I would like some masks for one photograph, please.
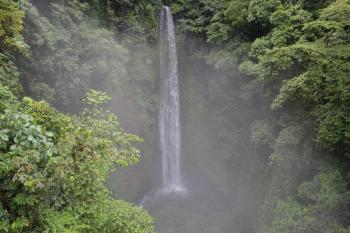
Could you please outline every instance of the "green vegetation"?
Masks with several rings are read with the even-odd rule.
[[[255,116],[250,128],[251,142],[247,146],[258,149],[255,153],[267,156],[262,165],[252,165],[258,172],[252,175],[253,180],[264,177],[263,203],[258,218],[261,222],[261,231],[265,233],[280,232],[348,232],[350,224],[349,219],[349,141],[350,120],[349,97],[349,57],[350,41],[349,32],[350,2],[345,0],[329,1],[307,1],[253,0],[249,1],[231,0],[218,0],[214,1],[201,0],[197,1],[174,1],[173,8],[177,13],[180,30],[184,32],[188,38],[197,38],[206,44],[207,51],[192,51],[216,69],[225,72],[230,72],[239,88],[240,97],[243,101],[249,97],[247,106]],[[241,141],[242,134],[246,129],[238,132],[229,132],[231,139],[223,144],[237,150],[235,144]],[[237,75],[233,68],[238,64],[241,75]],[[255,156],[249,160],[258,161]]]
[[[255,200],[247,214],[252,221],[239,232],[286,233],[350,233],[350,159],[350,0],[173,0],[168,2],[176,18],[179,42],[179,62],[183,78],[182,83],[185,128],[184,137],[191,147],[187,153],[202,155],[188,159],[188,164],[205,171],[205,163],[212,165],[207,175],[216,183],[232,182],[230,189],[242,189],[237,202],[246,203],[247,192]],[[118,232],[143,233],[154,232],[152,219],[144,210],[122,201],[111,198],[105,184],[110,171],[117,167],[126,167],[139,161],[139,152],[135,147],[140,141],[139,137],[123,132],[113,111],[136,124],[146,142],[152,144],[158,101],[157,97],[158,61],[158,13],[162,2],[154,0],[139,1],[125,0],[56,0],[50,1],[0,0],[0,232]],[[136,108],[129,114],[123,113],[125,105],[131,103]],[[251,188],[237,186],[239,179]],[[152,167],[148,158],[146,169]],[[215,231],[217,226],[211,226],[210,231]],[[59,111],[74,113],[70,116]]]
[[[136,136],[125,133],[120,127],[116,116],[105,108],[110,97],[104,92],[89,90],[84,100],[85,106],[77,115],[71,116],[59,112],[43,101],[37,102],[28,97],[19,100],[18,95],[22,93],[19,81],[20,74],[14,62],[29,59],[33,66],[35,55],[33,51],[34,44],[30,44],[31,54],[28,54],[28,46],[24,42],[21,34],[25,9],[29,21],[37,12],[34,7],[24,2],[10,1],[0,1],[1,28],[0,91],[0,207],[0,232],[29,232],[78,232],[127,232],[138,233],[154,232],[153,219],[142,209],[131,204],[111,198],[105,185],[105,181],[111,170],[118,166],[126,167],[139,161],[139,151],[134,147],[142,140]],[[33,30],[37,29],[44,33],[45,37],[36,36],[37,46],[43,45],[50,46],[56,38],[54,34],[56,30],[44,18],[36,17],[34,22],[30,22]],[[109,40],[110,32],[102,29],[89,38],[97,42],[96,34]],[[119,53],[113,55],[115,51],[108,49],[108,56],[122,56],[126,54],[120,46],[113,45]],[[100,52],[104,51],[102,46],[112,46],[103,42],[95,44]],[[37,68],[46,57],[38,58]],[[48,88],[49,82],[35,87]],[[48,100],[48,90],[42,90]],[[78,19],[83,16],[75,15]],[[87,61],[93,63],[99,61]],[[33,77],[31,81],[37,81]],[[46,27],[47,31],[42,30]]]
[[[125,166],[137,162],[138,158],[138,151],[133,146],[140,140],[135,136],[124,133],[120,128],[116,116],[99,108],[106,98],[105,93],[95,92],[89,92],[86,99],[87,107],[80,116],[70,117],[57,111],[44,102],[36,102],[27,97],[18,102],[11,94],[7,88],[1,85],[2,99],[10,97],[1,108],[1,132],[0,137],[1,159],[0,165],[1,175],[1,206],[0,210],[1,222],[0,228],[2,232],[153,232],[152,219],[143,210],[121,201],[112,200],[103,184],[110,169],[116,165]],[[113,133],[108,130],[113,128]]]
[[[110,169],[116,165],[127,166],[138,161],[138,151],[133,147],[140,139],[133,135],[126,134],[120,129],[118,121],[114,115],[99,107],[106,99],[106,94],[94,91],[89,92],[86,99],[87,108],[83,110],[82,114],[75,117],[70,117],[57,111],[44,102],[36,102],[27,97],[21,101],[17,101],[6,87],[1,85],[1,99],[9,98],[3,104],[0,115],[1,121],[0,141],[1,155],[0,167],[1,173],[1,206],[0,210],[1,222],[0,228],[2,232],[153,232],[152,220],[143,210],[121,201],[112,200],[109,196],[104,184]]]

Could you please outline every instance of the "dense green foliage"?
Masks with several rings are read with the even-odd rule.
[[[190,143],[207,145],[198,153],[210,161],[213,171],[209,176],[218,183],[226,179],[235,184],[241,179],[258,189],[252,195],[259,198],[260,209],[248,214],[255,224],[240,231],[250,233],[254,230],[265,233],[350,233],[350,192],[349,188],[350,148],[350,2],[346,0],[173,0],[164,2],[171,5],[178,27],[180,54],[180,64],[185,80],[182,89],[186,96],[184,107],[190,108],[192,115],[184,117],[187,124],[192,126],[193,131],[185,129],[185,137]],[[102,90],[112,96],[118,111],[129,103],[136,105],[138,110],[126,115],[127,121],[136,121],[149,141],[154,124],[154,114],[157,110],[157,68],[158,13],[162,2],[154,0],[141,1],[123,0],[56,0],[50,1],[0,0],[0,204],[1,232],[153,232],[152,221],[146,213],[130,204],[110,198],[104,184],[109,171],[116,166],[126,166],[138,161],[138,151],[133,147],[139,139],[122,131],[115,115],[105,109],[108,95],[91,89]],[[68,116],[49,106],[46,102],[77,115]],[[223,169],[232,170],[230,175],[218,175]],[[37,102],[29,98],[17,99],[23,94],[44,102]],[[207,109],[211,109],[209,125],[205,117]],[[79,108],[85,95],[86,109]],[[200,160],[196,166],[202,169]],[[255,229],[256,221],[261,225]],[[215,155],[217,160],[208,157]]]
[[[11,49],[16,50],[22,50],[27,47],[23,41],[22,36],[23,25],[24,11],[22,10],[23,6],[23,1],[10,1],[2,0],[0,3],[1,8],[0,9],[0,38],[1,50],[7,50]]]
[[[13,97],[8,100],[11,106],[6,106],[1,109],[1,125],[0,138],[1,158],[0,162],[1,180],[1,205],[0,209],[1,223],[0,227],[2,232],[153,232],[152,219],[140,209],[124,202],[113,200],[108,196],[108,192],[104,185],[105,180],[111,169],[116,165],[127,166],[138,161],[138,152],[133,145],[140,140],[136,136],[127,134],[122,131],[115,116],[99,107],[108,97],[103,93],[93,91],[88,93],[86,100],[87,106],[79,116],[71,117],[58,112],[44,102],[36,102],[26,97],[22,101],[18,101]],[[5,87],[1,86],[2,96],[10,91]]]
[[[154,232],[153,219],[142,209],[126,202],[112,199],[105,185],[106,179],[113,168],[120,166],[126,167],[139,161],[139,151],[135,147],[141,140],[137,136],[125,133],[120,127],[117,117],[111,112],[105,109],[110,98],[106,93],[92,90],[88,92],[84,100],[85,106],[78,115],[70,116],[59,112],[43,101],[37,102],[28,97],[18,100],[21,89],[19,78],[28,78],[29,72],[21,75],[15,63],[15,57],[20,65],[22,60],[34,66],[34,58],[36,67],[29,67],[25,69],[43,69],[44,65],[48,70],[39,71],[46,77],[50,77],[50,67],[45,61],[50,63],[49,58],[52,58],[54,63],[63,69],[61,79],[65,70],[69,70],[74,77],[91,78],[88,65],[93,65],[99,61],[88,60],[78,68],[81,73],[84,64],[87,70],[85,74],[79,73],[75,67],[69,67],[71,61],[37,54],[34,48],[45,46],[47,52],[51,53],[50,49],[54,50],[62,56],[65,52],[56,47],[60,43],[65,43],[64,36],[74,36],[66,31],[64,24],[74,19],[69,18],[60,25],[52,25],[44,18],[39,16],[35,7],[23,1],[0,1],[1,29],[0,76],[0,232],[68,232],[106,232],[135,233]],[[105,56],[122,58],[128,52],[120,46],[110,42],[113,41],[111,33],[104,29],[98,30],[91,29],[90,43],[96,46],[88,49],[86,53],[101,53],[92,57]],[[50,82],[41,75],[37,78],[30,77],[30,82],[43,81],[38,85],[25,86],[25,88],[33,88],[44,95],[35,95],[35,97],[50,100],[54,96],[49,88]],[[33,32],[33,41],[27,46],[23,40],[22,33],[24,10],[31,21],[31,30],[40,32]],[[126,71],[118,70],[107,75],[113,76],[112,82],[120,81]],[[78,10],[72,17],[79,22],[82,30],[90,30],[87,24],[82,25],[81,15]],[[54,4],[56,16],[63,19],[62,12],[70,10]],[[119,69],[120,63],[114,62],[108,66]],[[105,38],[105,42],[99,42],[96,37]],[[67,80],[58,79],[58,81],[69,85]],[[70,96],[66,85],[63,90],[68,92],[63,94]],[[75,46],[80,45],[78,37]],[[55,32],[59,33],[62,38],[58,38]],[[70,97],[79,98],[81,94]],[[87,90],[88,86],[79,91]],[[74,60],[74,54],[70,57]]]
[[[126,73],[125,64],[128,59],[128,51],[119,44],[114,41],[112,33],[103,28],[99,29],[95,26],[93,21],[85,17],[81,9],[83,6],[72,3],[66,6],[55,3],[50,4],[50,19],[40,14],[35,6],[29,5],[27,16],[26,36],[28,41],[32,48],[32,55],[29,62],[24,64],[25,68],[29,72],[24,72],[29,82],[28,86],[32,95],[39,99],[44,99],[63,106],[70,105],[77,106],[89,87],[107,90],[106,86],[110,86],[110,88],[115,88],[126,80]],[[31,77],[35,75],[36,79]]]
[[[258,102],[259,106],[253,104],[252,109],[257,119],[251,123],[251,147],[257,148],[260,155],[265,154],[267,159],[260,173],[253,176],[254,180],[263,175],[265,181],[264,204],[261,210],[262,233],[281,232],[348,232],[350,224],[349,219],[349,143],[350,118],[349,99],[350,84],[348,75],[350,66],[349,61],[350,38],[349,23],[350,2],[345,0],[329,1],[307,1],[253,0],[249,1],[233,0],[218,0],[214,1],[200,0],[198,1],[174,1],[173,8],[177,13],[180,22],[179,29],[185,32],[188,37],[197,37],[206,43],[208,50],[199,54],[209,64],[226,72],[231,72],[241,90],[245,90],[245,96],[251,96],[249,103]],[[245,79],[239,79],[232,68],[238,64]],[[241,140],[233,137],[225,144],[234,145]]]
[[[81,100],[89,89],[97,89],[105,91],[113,97],[114,105],[118,106],[120,98],[129,98],[137,107],[137,116],[135,120],[143,132],[148,132],[153,123],[151,115],[156,109],[157,99],[154,95],[155,82],[153,65],[157,54],[154,50],[154,38],[157,27],[155,23],[155,7],[151,8],[145,3],[118,3],[126,6],[122,10],[113,4],[102,1],[64,1],[56,0],[47,2],[39,1],[21,2],[21,6],[25,10],[24,29],[24,42],[29,46],[24,46],[27,53],[23,55],[14,53],[16,64],[19,70],[25,95],[29,95],[37,100],[44,100],[52,104],[60,110],[77,113],[80,108]],[[24,44],[22,37],[18,36],[19,40]],[[107,17],[102,11],[109,12]],[[113,5],[116,11],[109,9]],[[142,24],[149,22],[148,26]],[[141,10],[146,8],[150,11]]]

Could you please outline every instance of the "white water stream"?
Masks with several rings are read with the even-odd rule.
[[[186,189],[182,181],[180,165],[181,153],[181,135],[180,112],[180,103],[179,82],[176,43],[175,32],[172,14],[169,7],[164,6],[161,12],[160,19],[160,62],[161,84],[159,123],[160,149],[162,161],[162,175],[163,185],[161,189],[151,191],[143,199],[140,204],[143,205],[147,201],[151,199],[156,199],[157,195],[162,195],[179,192],[186,192]]]

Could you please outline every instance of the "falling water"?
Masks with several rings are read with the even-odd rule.
[[[161,13],[160,40],[161,78],[161,93],[159,119],[160,141],[160,147],[162,162],[163,189],[168,192],[177,191],[182,191],[185,189],[182,182],[180,170],[181,142],[180,111],[179,81],[176,48],[175,31],[171,11],[169,7],[164,7]]]
[[[179,83],[177,57],[175,32],[172,14],[169,7],[164,6],[161,12],[160,19],[160,58],[161,88],[160,100],[159,123],[160,147],[162,162],[162,171],[163,187],[157,190],[153,190],[144,197],[140,203],[143,207],[144,203],[161,195],[165,195],[171,193],[185,192],[186,190],[182,182],[180,166],[181,148],[181,136],[180,113],[180,104]]]

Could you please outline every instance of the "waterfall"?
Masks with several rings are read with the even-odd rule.
[[[179,83],[177,57],[175,31],[172,14],[170,8],[166,6],[164,6],[161,12],[160,19],[160,69],[161,81],[159,121],[159,140],[162,163],[162,175],[163,185],[161,189],[153,190],[144,197],[140,203],[142,207],[146,202],[157,199],[157,197],[171,193],[183,193],[187,191],[182,181],[180,165],[181,151],[181,135],[180,112],[180,102]]]
[[[181,191],[185,189],[181,178],[180,168],[181,146],[180,104],[179,83],[176,45],[175,33],[173,19],[170,8],[168,7],[163,7],[160,18],[160,49],[161,91],[159,119],[160,147],[162,162],[162,169],[163,187],[164,191]]]

